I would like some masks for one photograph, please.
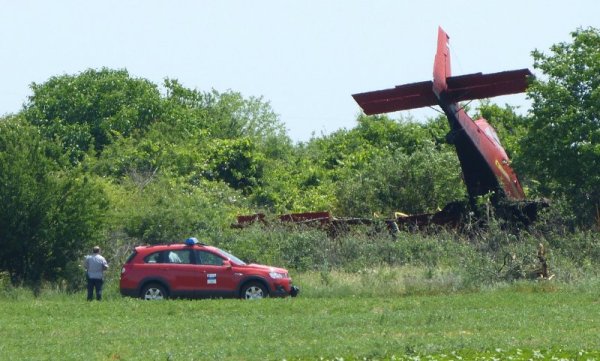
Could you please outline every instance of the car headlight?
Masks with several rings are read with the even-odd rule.
[[[270,277],[274,279],[282,279],[287,278],[287,273],[283,273],[277,272],[271,271],[273,272],[269,272]]]

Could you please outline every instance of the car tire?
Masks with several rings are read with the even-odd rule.
[[[156,283],[152,283],[145,286],[142,290],[140,297],[145,300],[160,300],[167,299],[168,295],[166,289],[161,285]]]
[[[246,284],[242,287],[240,295],[242,299],[260,299],[268,297],[268,292],[266,288],[262,283],[254,281],[255,282],[250,282]]]

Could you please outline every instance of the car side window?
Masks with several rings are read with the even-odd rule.
[[[165,263],[184,264],[188,264],[192,263],[191,255],[189,250],[172,250],[168,251],[156,252],[149,255],[144,258],[144,263]]]
[[[195,250],[196,262],[198,264],[211,265],[222,266],[223,264],[223,258],[222,258],[217,255],[210,252],[199,250]]]
[[[144,260],[145,263],[159,263],[160,261],[160,252],[155,252],[145,257]]]
[[[170,251],[165,251],[166,253],[166,257],[164,258],[166,263],[188,264],[192,263],[191,262],[190,252],[187,250],[172,250]]]

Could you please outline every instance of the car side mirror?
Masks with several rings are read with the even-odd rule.
[[[228,260],[224,260],[223,262],[223,266],[227,268],[227,269],[231,269],[232,267],[232,265],[230,261]]]

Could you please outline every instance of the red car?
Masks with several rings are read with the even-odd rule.
[[[199,243],[192,237],[184,243],[178,244],[137,246],[121,269],[120,290],[122,295],[151,300],[165,299],[171,297],[201,298],[214,297],[239,297],[245,299],[252,299],[268,297],[284,297],[289,295],[295,297],[300,290],[293,285],[287,269],[255,264],[247,264],[229,253],[218,248]]]

